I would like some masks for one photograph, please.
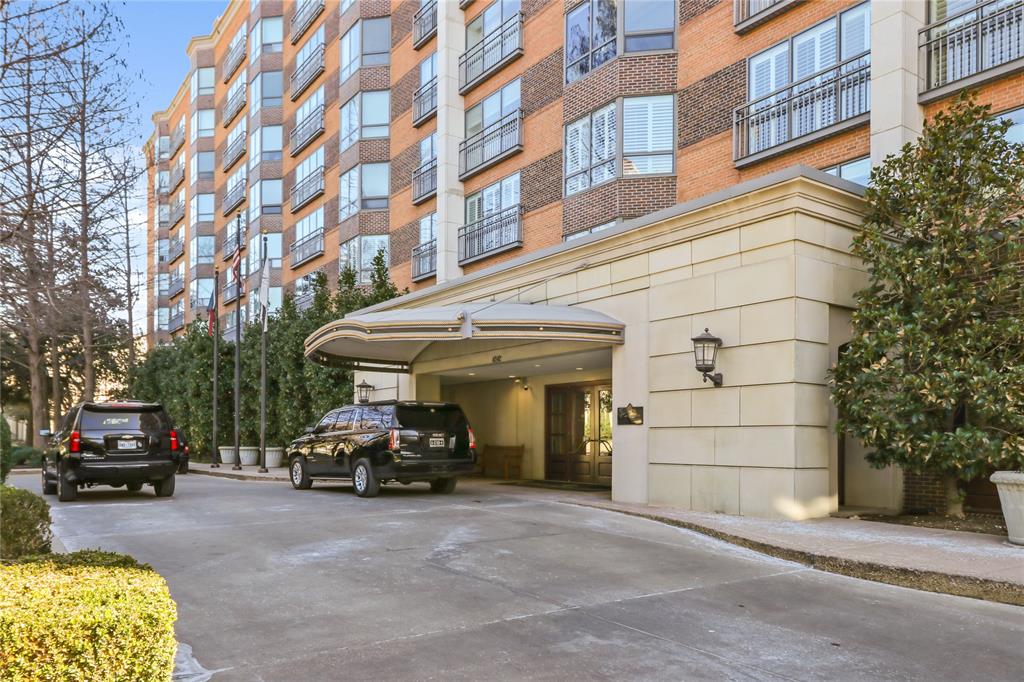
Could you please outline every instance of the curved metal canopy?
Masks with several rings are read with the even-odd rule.
[[[509,303],[474,303],[434,307],[400,309],[351,315],[325,325],[306,338],[305,358],[324,365],[374,371],[409,372],[412,363],[431,343],[471,339],[502,340],[554,340],[591,342],[605,345],[622,344],[624,339],[624,324],[603,313],[576,306]]]

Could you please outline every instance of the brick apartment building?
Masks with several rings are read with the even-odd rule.
[[[436,0],[231,0],[208,36],[195,37],[187,45],[192,67],[166,109],[155,114],[149,157],[149,343],[164,342],[205,311],[215,268],[221,272],[221,326],[230,337],[235,327],[232,305],[237,289],[228,265],[239,250],[253,292],[261,233],[267,233],[276,299],[291,293],[301,306],[309,301],[308,282],[318,270],[333,284],[341,267],[350,264],[364,281],[375,253],[385,250],[395,282],[426,301],[438,290],[524,262],[532,255],[594,241],[640,219],[750,185],[801,164],[864,185],[872,166],[918,135],[925,120],[968,86],[1016,124],[1009,134],[1024,140],[1024,2],[955,0]],[[713,268],[744,264],[739,250],[718,260]]]

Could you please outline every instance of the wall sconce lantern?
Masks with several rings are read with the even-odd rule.
[[[365,379],[356,386],[358,399],[359,403],[368,403],[370,399],[370,393],[375,387],[367,383]]]
[[[723,375],[715,372],[717,353],[722,344],[722,339],[709,333],[708,327],[704,329],[704,333],[692,338],[694,347],[696,370],[702,374],[705,384],[709,379],[717,388],[723,385]]]

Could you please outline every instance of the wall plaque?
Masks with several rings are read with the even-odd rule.
[[[634,406],[630,403],[623,407],[617,408],[617,425],[641,425],[644,423],[643,406]]]

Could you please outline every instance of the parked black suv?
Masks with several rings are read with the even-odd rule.
[[[60,501],[76,500],[78,487],[99,485],[124,486],[130,491],[139,491],[145,483],[153,484],[157,497],[169,497],[174,493],[175,475],[182,458],[184,448],[167,414],[159,404],[135,402],[85,402],[73,407],[63,419],[58,433],[52,434],[47,430],[39,431],[42,436],[50,439],[42,465],[42,486],[44,494],[57,494]]]
[[[475,461],[475,445],[473,433],[463,412],[457,404],[437,402],[402,401],[382,401],[348,406],[332,410],[304,435],[291,443],[288,448],[290,479],[295,489],[309,489],[314,478],[352,478],[354,492],[361,497],[376,497],[383,482],[395,481],[405,484],[418,481],[430,482],[431,490],[438,493],[452,493],[456,485],[456,475],[472,472]]]

